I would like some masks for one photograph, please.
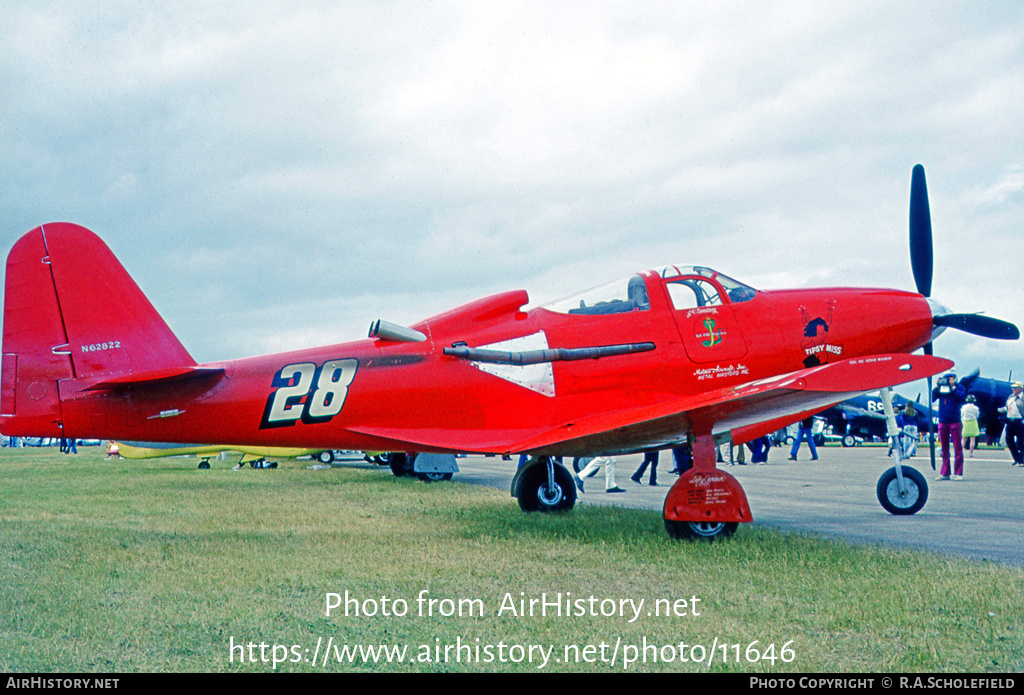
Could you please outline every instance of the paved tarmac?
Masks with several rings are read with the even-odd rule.
[[[894,464],[883,447],[819,448],[820,460],[811,462],[805,444],[796,462],[788,460],[788,448],[773,448],[767,465],[725,466],[726,470],[738,479],[747,494],[755,523],[862,543],[878,543],[1024,566],[1024,468],[1012,467],[1008,451],[985,448],[966,460],[964,481],[936,481],[926,449],[908,463],[924,473],[929,486],[929,498],[924,508],[913,516],[895,516],[885,512],[876,499],[875,487],[880,474]],[[636,484],[629,479],[643,458],[639,455],[617,457],[616,481],[626,493],[605,494],[603,470],[585,482],[586,494],[579,495],[578,505],[605,504],[661,510],[669,487],[677,478],[667,472],[672,466],[670,452],[661,452],[657,487]],[[460,459],[455,481],[509,489],[516,462],[473,456]],[[742,539],[743,524],[735,537]]]

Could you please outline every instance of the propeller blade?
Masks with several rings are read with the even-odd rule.
[[[1020,331],[1014,324],[998,319],[977,314],[948,314],[933,317],[933,325],[953,328],[983,337],[1002,340],[1017,340],[1020,336]]]
[[[924,168],[920,163],[913,167],[910,200],[910,253],[912,269],[917,291],[925,297],[929,297],[931,293],[933,270],[933,251],[930,213]]]
[[[981,372],[980,367],[978,367],[968,375],[960,379],[960,383],[968,387],[979,377]]]

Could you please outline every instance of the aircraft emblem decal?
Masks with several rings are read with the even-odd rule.
[[[820,317],[813,318],[804,306],[799,307],[801,321],[804,325],[801,346],[806,356],[803,361],[804,367],[811,367],[829,363],[831,354],[841,358],[843,351],[842,345],[835,344],[829,342],[829,332],[833,322],[833,310],[835,306],[835,300],[830,300],[826,302],[827,314],[825,318]]]
[[[698,337],[710,336],[707,339],[702,341],[702,345],[706,348],[713,348],[723,342],[725,330],[715,330],[715,319],[710,317],[703,320],[703,324],[707,331],[706,334],[699,334]]]
[[[693,325],[694,336],[704,348],[711,349],[716,349],[722,345],[725,341],[728,333],[726,329],[718,327],[717,319],[711,316],[697,317]]]
[[[306,424],[315,424],[327,422],[340,412],[347,396],[348,388],[354,379],[358,365],[358,359],[327,360],[319,367],[313,362],[296,363],[284,366],[272,378],[273,389],[268,396],[259,429],[294,425],[300,421]]]

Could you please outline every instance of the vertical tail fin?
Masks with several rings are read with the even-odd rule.
[[[29,231],[14,246],[8,256],[5,294],[2,369],[0,377],[0,431],[7,435],[61,436],[60,383],[65,380],[110,378],[194,366],[194,361],[106,245],[94,233],[78,225],[54,222]]]

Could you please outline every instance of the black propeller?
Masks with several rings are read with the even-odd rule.
[[[931,221],[924,167],[918,164],[913,167],[911,184],[909,229],[910,233],[910,253],[912,270],[918,293],[930,298],[933,273],[933,250]],[[952,328],[983,337],[1005,340],[1014,340],[1020,337],[1019,329],[1012,323],[977,314],[933,314],[933,326]],[[931,433],[933,424],[929,421],[928,426],[932,469],[935,470],[935,443]],[[928,342],[923,348],[926,355],[933,355],[932,343]],[[928,391],[931,398],[932,378],[928,377]]]
[[[926,297],[930,297],[933,272],[933,251],[930,213],[924,167],[920,164],[916,164],[912,171],[910,202],[910,251],[912,270],[918,292]]]
[[[978,314],[947,314],[933,317],[933,325],[953,328],[983,337],[1004,340],[1014,340],[1019,339],[1020,335],[1019,329],[1014,324],[1001,320]]]
[[[930,213],[924,167],[920,164],[913,167],[910,198],[910,253],[912,270],[918,292],[926,297],[930,297],[933,273],[933,251]],[[1004,340],[1017,340],[1020,336],[1019,329],[1012,323],[978,314],[962,314],[949,313],[933,316],[934,326],[952,328],[983,337]],[[926,354],[932,354],[932,347],[930,342],[924,349]]]

